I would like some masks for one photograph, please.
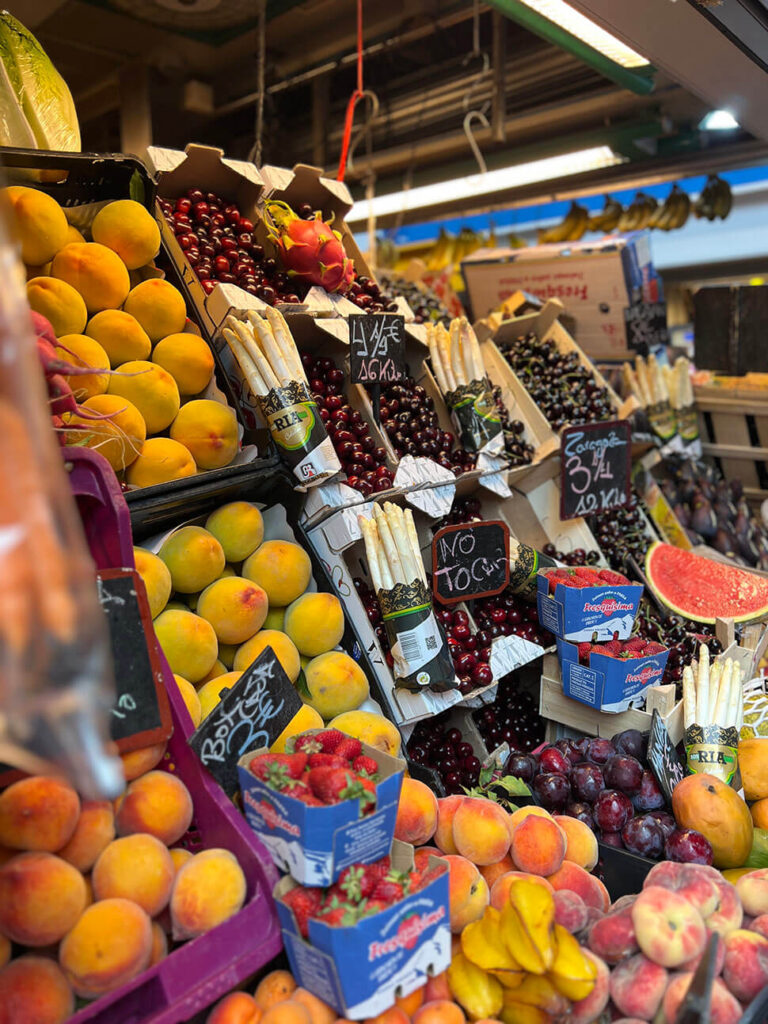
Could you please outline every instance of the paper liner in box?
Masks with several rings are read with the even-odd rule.
[[[739,737],[738,729],[734,726],[722,727],[716,724],[701,725],[695,723],[687,728],[684,735],[684,744],[686,752],[687,768],[689,773],[704,773],[712,775],[728,785],[732,784],[738,765],[737,752]]]
[[[380,590],[377,595],[394,662],[395,685],[417,692],[425,688],[438,692],[455,689],[458,683],[442,628],[434,614],[430,593],[422,582],[417,580],[409,584],[397,584],[390,590]]]
[[[304,382],[290,381],[287,385],[270,390],[266,396],[259,399],[261,410],[282,459],[302,484],[314,484],[333,475],[341,470],[341,464],[328,437],[322,420],[318,414],[317,407]]]
[[[468,451],[478,452],[484,450],[495,438],[500,437],[503,445],[503,435],[499,411],[495,401],[489,380],[474,380],[468,384],[459,386],[453,391],[446,393],[444,397],[463,447]]]

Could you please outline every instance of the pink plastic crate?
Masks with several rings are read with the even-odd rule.
[[[176,685],[168,686],[174,732],[160,767],[182,778],[192,795],[195,811],[191,829],[179,843],[194,852],[211,847],[226,848],[236,856],[247,878],[247,902],[240,912],[207,934],[182,944],[161,962],[118,990],[83,1007],[67,1024],[183,1024],[272,960],[283,949],[280,928],[271,894],[279,875],[270,857],[243,818],[204,769],[186,742],[193,725]],[[81,511],[92,554],[99,568],[134,567],[128,509],[114,474],[105,459],[92,452],[77,448],[70,477]],[[167,681],[173,676],[163,657],[163,672]]]

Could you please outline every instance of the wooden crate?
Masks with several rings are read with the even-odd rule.
[[[768,496],[768,386],[750,386],[750,374],[728,386],[717,384],[707,384],[694,387],[695,400],[699,415],[699,426],[703,453],[715,459],[726,479],[738,479],[742,482],[747,498],[751,501],[761,501]]]

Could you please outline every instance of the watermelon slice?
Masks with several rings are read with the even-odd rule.
[[[645,572],[649,586],[658,599],[675,613],[701,623],[714,623],[717,618],[730,618],[739,623],[768,616],[768,578],[761,577],[736,567],[708,559],[689,551],[656,541],[648,550],[645,563]]]

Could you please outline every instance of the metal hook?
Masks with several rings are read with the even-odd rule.
[[[370,129],[371,123],[378,115],[380,107],[380,103],[376,94],[371,90],[364,90],[359,98],[370,102],[370,109],[366,116],[365,120],[361,125],[351,142],[348,155],[347,166],[349,171],[354,171],[354,152],[356,147]]]
[[[477,162],[481,174],[487,174],[487,165],[472,130],[472,121],[479,120],[484,128],[490,129],[490,124],[486,115],[482,110],[475,109],[467,113],[463,122],[463,128],[469,144]]]

